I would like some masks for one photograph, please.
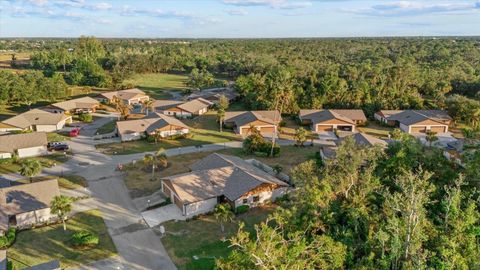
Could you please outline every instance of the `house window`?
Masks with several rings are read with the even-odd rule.
[[[260,198],[258,195],[257,195],[253,197],[253,202],[259,202]]]
[[[242,201],[243,204],[247,204],[248,203],[248,199],[246,198],[245,197]]]

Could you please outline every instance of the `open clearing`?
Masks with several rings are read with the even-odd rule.
[[[164,90],[170,90],[183,91],[187,90],[186,81],[187,83],[188,77],[185,75],[172,74],[158,73],[150,73],[146,74],[136,74],[131,78],[124,81],[124,84],[130,84],[143,90],[154,99],[168,99],[173,97],[168,93]]]
[[[99,211],[97,209],[76,214],[67,223],[67,231],[63,231],[62,223],[19,232],[15,242],[8,250],[8,258],[13,264],[14,269],[20,269],[54,260],[60,260],[62,269],[76,265],[85,264],[110,257],[116,253],[115,247],[107,231],[106,227]],[[71,244],[70,239],[73,233],[86,230],[98,234],[99,238],[99,245],[93,248],[80,250],[73,248]]]

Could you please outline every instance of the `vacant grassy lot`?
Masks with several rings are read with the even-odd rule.
[[[172,98],[170,94],[163,90],[174,90],[183,91],[187,89],[186,82],[189,78],[185,75],[170,74],[158,73],[151,73],[149,74],[136,74],[131,78],[124,81],[124,84],[131,84],[143,90],[148,94],[155,99],[165,99]]]
[[[102,126],[98,129],[97,128],[97,133],[100,134],[106,134],[110,133],[114,131],[116,127],[116,121],[114,120],[111,121]]]
[[[72,139],[68,136],[54,132],[49,132],[51,133],[47,133],[47,138],[48,142],[58,142],[71,140]]]
[[[385,139],[388,138],[389,133],[395,129],[392,127],[384,126],[374,121],[369,121],[367,125],[368,126],[361,126],[357,127],[357,131],[365,133],[379,138]]]
[[[85,264],[110,257],[116,253],[115,247],[108,233],[100,212],[95,210],[75,214],[67,223],[67,231],[63,231],[62,225],[58,224],[19,232],[15,244],[9,248],[8,253],[9,260],[13,263],[14,269],[22,269],[26,267],[43,263],[53,260],[60,260],[62,269],[77,265]],[[92,231],[99,235],[99,245],[94,248],[86,250],[81,250],[73,248],[70,241],[71,236],[74,232],[83,230]]]
[[[66,162],[69,158],[69,157],[64,155],[63,153],[57,152],[45,156],[39,157],[25,158],[28,159],[35,159],[40,161],[43,167],[52,167],[55,163],[57,164]],[[0,174],[16,173],[20,169],[20,165],[23,159],[18,160],[18,162],[13,162],[13,160],[11,159],[0,160]]]
[[[168,158],[169,164],[167,168],[155,172],[155,178],[151,179],[151,166],[145,166],[141,160],[133,164],[127,164],[124,168],[126,172],[125,181],[126,186],[130,190],[133,197],[139,197],[149,195],[161,189],[161,184],[160,179],[163,177],[188,172],[190,165],[203,158],[208,155],[212,154],[213,152],[198,152],[182,155],[172,156]],[[245,154],[242,149],[228,149],[215,152],[230,155],[238,156],[244,159],[254,158],[270,166],[279,165],[283,168],[283,172],[288,174],[293,167],[314,157],[315,153],[318,149],[314,147],[308,147],[300,148],[292,146],[285,146],[281,148],[281,155],[274,158],[263,158]]]
[[[44,176],[34,177],[31,179],[24,179],[17,181],[23,183],[38,182],[47,180],[52,179],[57,179],[60,188],[69,189],[76,189],[89,186],[87,185],[86,179],[80,176],[74,175],[65,175],[61,176]]]
[[[246,230],[254,233],[254,225],[260,223],[266,219],[269,214],[273,212],[274,206],[263,207],[252,209],[246,213],[237,216],[234,222],[225,224],[225,233],[221,232],[219,224],[212,215],[203,216],[196,220],[176,222],[170,221],[163,224],[166,230],[166,235],[161,240],[170,256],[176,265],[181,270],[214,269],[214,262],[215,258],[225,257],[232,251],[229,248],[229,241],[224,241],[237,233],[239,221],[244,222]],[[197,256],[197,260],[192,257]]]

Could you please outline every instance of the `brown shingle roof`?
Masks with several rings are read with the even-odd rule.
[[[367,120],[362,110],[353,110],[348,109],[342,110],[337,109],[333,110],[325,110],[309,109],[304,110],[300,110],[299,117],[303,120],[310,120],[314,124],[322,123],[322,122],[335,119],[341,120],[348,123],[355,124],[355,121],[365,121]]]
[[[13,153],[15,150],[25,148],[47,145],[47,138],[46,133],[42,132],[31,132],[33,133],[12,134],[0,136],[0,152],[7,153]]]
[[[122,121],[117,122],[117,129],[120,134],[136,133],[146,132],[150,133],[156,130],[169,125],[189,129],[189,127],[179,120],[173,117],[157,113],[151,113],[146,117],[141,119]]]
[[[60,122],[70,117],[66,115],[59,113],[53,113],[46,111],[38,109],[34,109],[18,115],[3,121],[3,123],[16,127],[23,129],[27,128],[34,125],[56,125]]]
[[[53,103],[52,106],[59,108],[65,111],[70,111],[76,109],[90,109],[94,108],[99,105],[98,101],[90,97],[80,97],[82,98],[78,98],[61,102]]]
[[[115,96],[123,100],[128,100],[134,98],[147,96],[144,91],[141,90],[137,88],[131,88],[133,89],[128,89],[116,91],[101,93],[99,96],[103,97],[110,100],[111,99]]]
[[[210,101],[206,100],[202,98],[197,98],[176,106],[179,108],[190,113],[195,113],[203,109],[207,108],[214,104]]]
[[[0,188],[0,216],[3,215],[9,216],[32,211],[42,209],[49,208],[52,200],[55,196],[60,195],[57,179],[47,180],[33,183],[23,184],[4,188]]]
[[[229,122],[233,123],[238,127],[248,125],[248,124],[258,120],[264,122],[274,125],[280,123],[282,119],[280,113],[274,110],[269,111],[240,111],[226,112],[224,122]]]
[[[183,101],[171,100],[155,100],[152,105],[155,109],[155,110],[159,111],[164,110],[175,107],[183,103]]]
[[[289,185],[247,162],[237,157],[214,153],[198,161],[190,166],[191,172],[164,178],[166,180],[170,181],[175,191],[181,200],[189,203],[199,201],[218,196],[223,195],[232,201],[240,197],[240,196],[262,184],[269,184],[283,186]]]

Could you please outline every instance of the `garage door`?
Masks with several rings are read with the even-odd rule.
[[[425,133],[425,129],[427,129],[423,126],[424,127],[411,127],[411,133]]]
[[[274,132],[274,127],[261,127],[260,130],[261,133],[264,134],[273,134]]]
[[[317,125],[317,130],[318,132],[325,131],[333,131],[333,126],[321,125]]]
[[[430,130],[434,132],[441,133],[445,133],[445,127],[443,126],[432,126]]]
[[[250,128],[241,128],[240,133],[242,135],[249,135],[250,133]]]

